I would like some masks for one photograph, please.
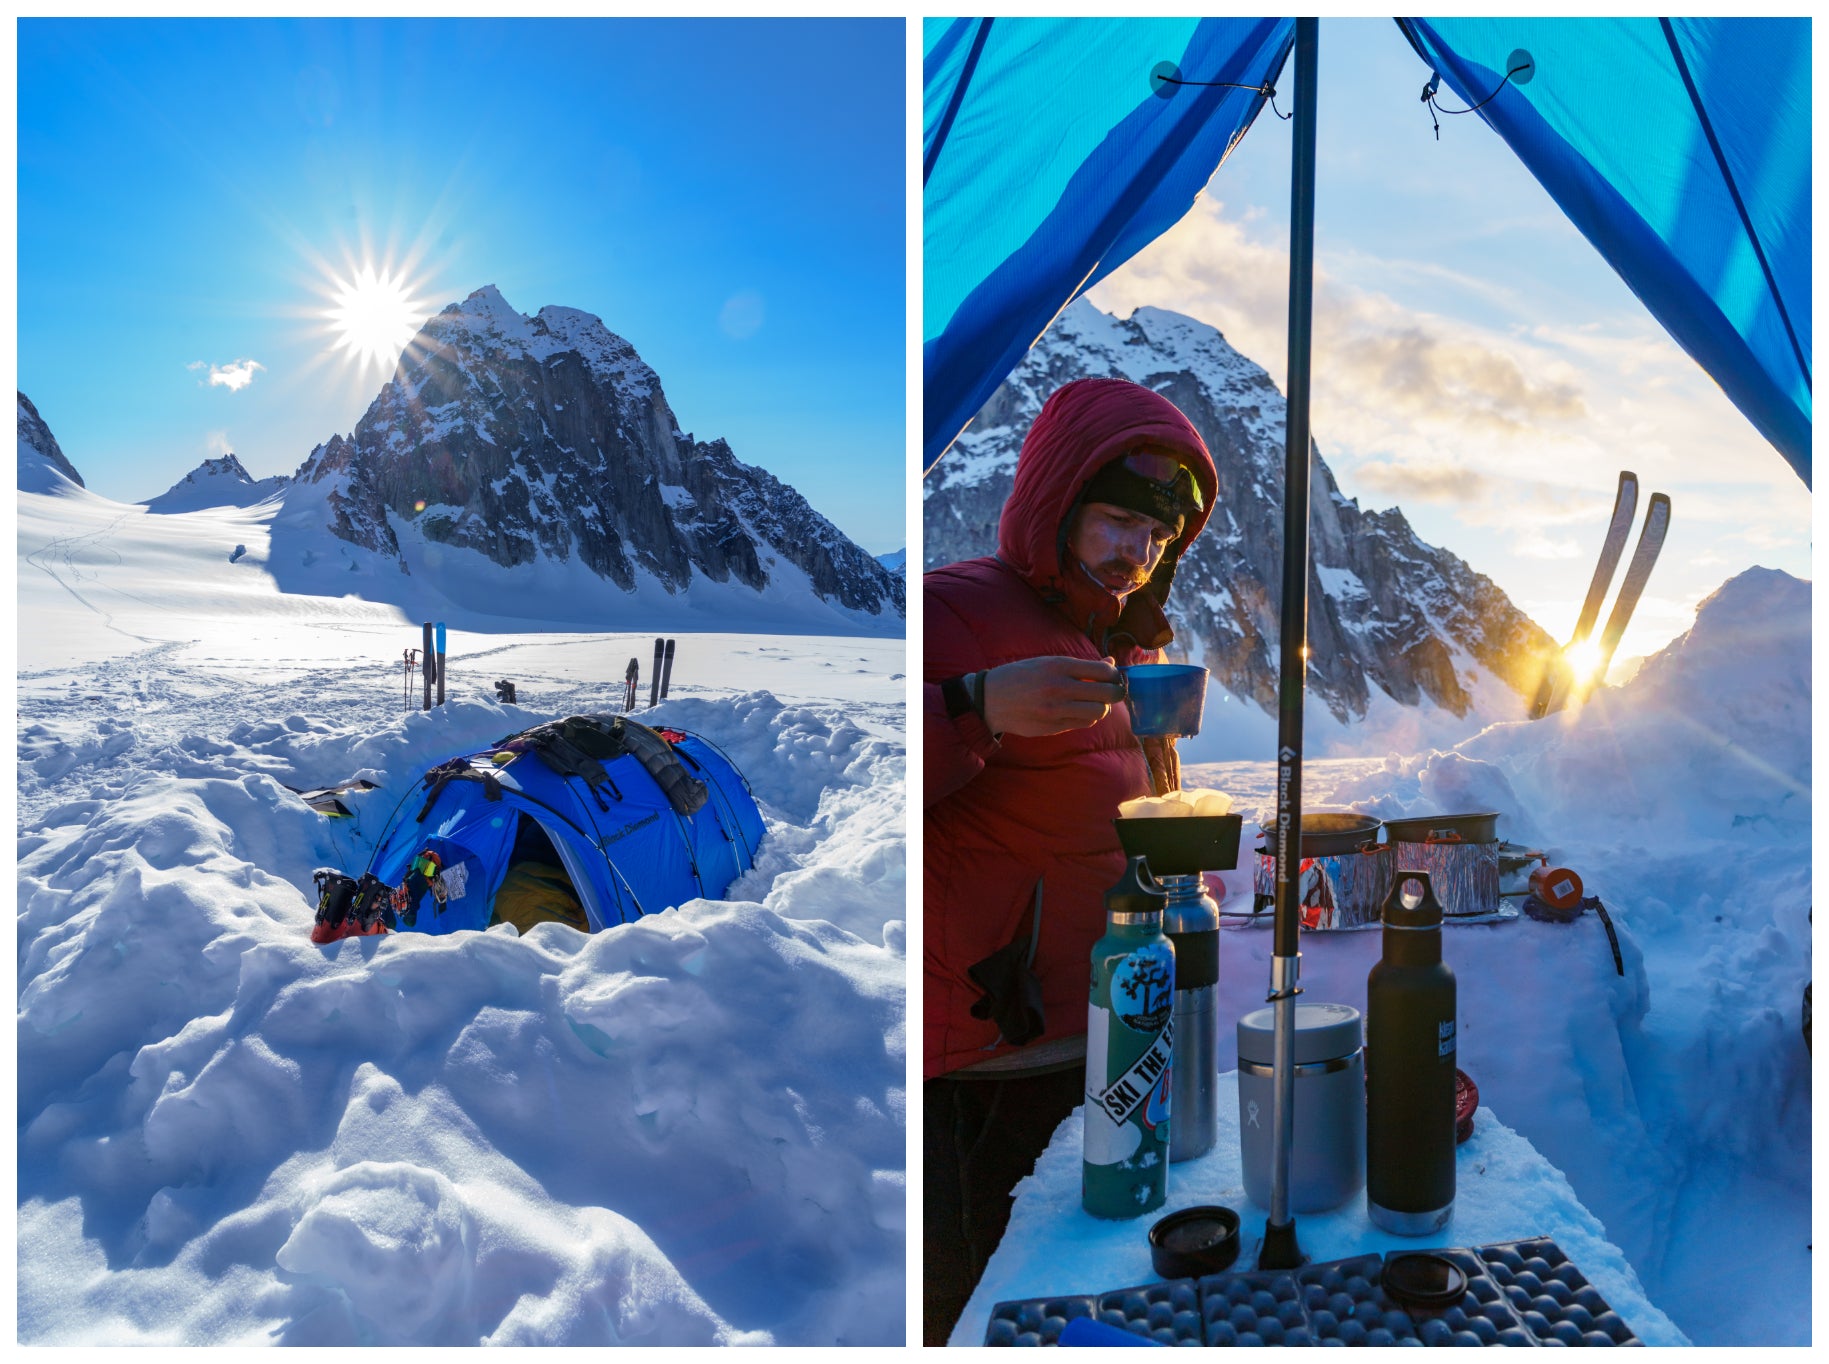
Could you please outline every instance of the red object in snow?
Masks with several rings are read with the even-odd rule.
[[[345,918],[337,928],[333,929],[322,923],[315,924],[309,939],[316,944],[327,944],[347,937],[358,936],[380,935],[388,931],[378,919],[365,931],[352,914]]]
[[[1456,1145],[1464,1142],[1471,1136],[1474,1129],[1474,1117],[1479,1101],[1479,1092],[1476,1085],[1466,1073],[1457,1069],[1455,1077],[1456,1121]]]
[[[688,737],[685,732],[662,727],[655,731],[661,738],[671,744],[676,744]]]
[[[1544,865],[1532,871],[1529,877],[1530,889],[1540,901],[1552,908],[1561,911],[1573,910],[1580,905],[1584,890],[1582,881],[1578,874],[1570,869]]]

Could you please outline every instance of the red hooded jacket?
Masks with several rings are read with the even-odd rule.
[[[1173,404],[1153,391],[1121,379],[1086,379],[1067,384],[1050,397],[1025,439],[999,528],[998,554],[944,567],[924,576],[924,867],[925,1011],[924,1074],[930,1078],[1008,1052],[995,1022],[970,1016],[982,992],[966,971],[1022,934],[1026,947],[1038,880],[1043,883],[1041,921],[1033,969],[1041,985],[1046,1040],[1084,1033],[1090,950],[1104,928],[1103,896],[1126,865],[1111,822],[1121,801],[1150,792],[1149,771],[1122,705],[1095,725],[1050,736],[993,738],[975,712],[949,719],[939,683],[950,678],[1037,656],[1113,657],[1120,666],[1152,660],[1173,637],[1162,608],[1181,554],[1204,525],[1218,486],[1212,460],[1198,432]],[[1067,525],[1091,476],[1129,447],[1144,443],[1174,451],[1196,475],[1206,509],[1190,516],[1147,584],[1122,603],[1064,558]]]

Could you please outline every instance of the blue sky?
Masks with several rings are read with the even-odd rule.
[[[1572,631],[1604,535],[1620,469],[1640,475],[1639,519],[1653,490],[1673,496],[1670,536],[1617,658],[1652,652],[1689,628],[1696,604],[1730,577],[1756,564],[1811,577],[1810,493],[1779,456],[1667,335],[1479,116],[1443,117],[1438,141],[1419,95],[1429,72],[1390,19],[1324,19],[1320,26],[1317,144],[1317,272],[1312,432],[1345,494],[1372,508],[1400,505],[1422,539],[1457,552],[1560,640]],[[1092,302],[1123,317],[1141,303],[1175,309],[1210,323],[1284,383],[1291,126],[1264,113],[1184,220],[1093,290]],[[1293,61],[1282,76],[1281,111],[1292,110]]]
[[[777,474],[872,553],[900,548],[905,538],[904,27],[895,21],[21,21],[19,25],[19,381],[93,490],[127,501],[155,496],[206,457],[232,449],[256,477],[294,470],[316,443],[351,429],[387,377],[336,352],[324,319],[326,279],[365,261],[406,266],[428,313],[490,282],[523,314],[554,303],[596,313],[656,369],[683,428]]]

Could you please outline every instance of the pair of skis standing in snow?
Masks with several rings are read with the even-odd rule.
[[[656,637],[654,644],[654,656],[648,705],[652,707],[667,696],[675,650],[675,639]],[[625,676],[625,691],[624,712],[632,711],[637,705],[639,682],[639,660],[631,657]]]
[[[1635,473],[1622,471],[1606,539],[1574,632],[1561,654],[1546,670],[1530,709],[1530,718],[1537,719],[1566,705],[1577,684],[1586,685],[1589,677],[1577,678],[1566,660],[1569,653],[1588,639],[1619,563],[1636,511],[1639,484]],[[1595,682],[1603,678],[1656,561],[1668,529],[1671,507],[1668,495],[1653,492],[1641,532],[1616,602],[1599,639],[1597,660],[1590,675]]]

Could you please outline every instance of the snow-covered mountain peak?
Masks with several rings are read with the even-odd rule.
[[[234,453],[229,451],[222,456],[203,460],[197,468],[180,480],[180,484],[193,484],[211,480],[219,480],[230,483],[252,484],[256,481]]]
[[[85,486],[82,477],[62,452],[55,438],[31,401],[22,391],[17,393],[18,462],[17,475],[19,490],[37,493],[52,493]]]
[[[450,304],[436,316],[442,319],[447,318],[484,331],[492,331],[507,337],[525,337],[528,333],[525,318],[510,305],[494,284],[485,284],[461,301]]]
[[[631,343],[607,328],[598,316],[573,308],[550,305],[542,308],[534,320],[535,331],[542,331],[552,348],[550,355],[576,351],[600,380],[615,383],[632,396],[645,397],[659,388],[658,376],[640,357]]]
[[[1098,354],[1110,364],[1112,373],[1146,384],[1167,370],[1186,370],[1219,387],[1261,388],[1280,399],[1265,369],[1235,350],[1216,327],[1184,314],[1155,306],[1140,306],[1125,320],[1103,313],[1083,297],[1070,304],[1038,346],[1054,338],[1064,348]]]
[[[809,593],[812,607],[874,630],[901,623],[905,586],[777,479],[737,460],[724,440],[698,442],[681,430],[657,377],[631,344],[584,310],[554,305],[525,317],[490,284],[440,312],[426,323],[353,433],[320,444],[300,470],[288,512],[382,558],[390,570],[448,572],[454,551],[470,551],[500,568],[568,578],[580,571],[588,587],[677,597],[699,579],[776,599]]]
[[[281,493],[292,480],[283,474],[256,481],[232,451],[219,457],[208,458],[164,493],[143,503],[155,513],[177,513],[224,506],[249,506]]]
[[[424,370],[424,358],[446,348],[548,364],[576,354],[599,382],[616,385],[626,399],[643,402],[659,390],[658,378],[627,340],[609,330],[598,316],[575,308],[548,304],[532,317],[518,312],[493,284],[486,285],[429,319],[404,355],[398,377],[409,382]]]

